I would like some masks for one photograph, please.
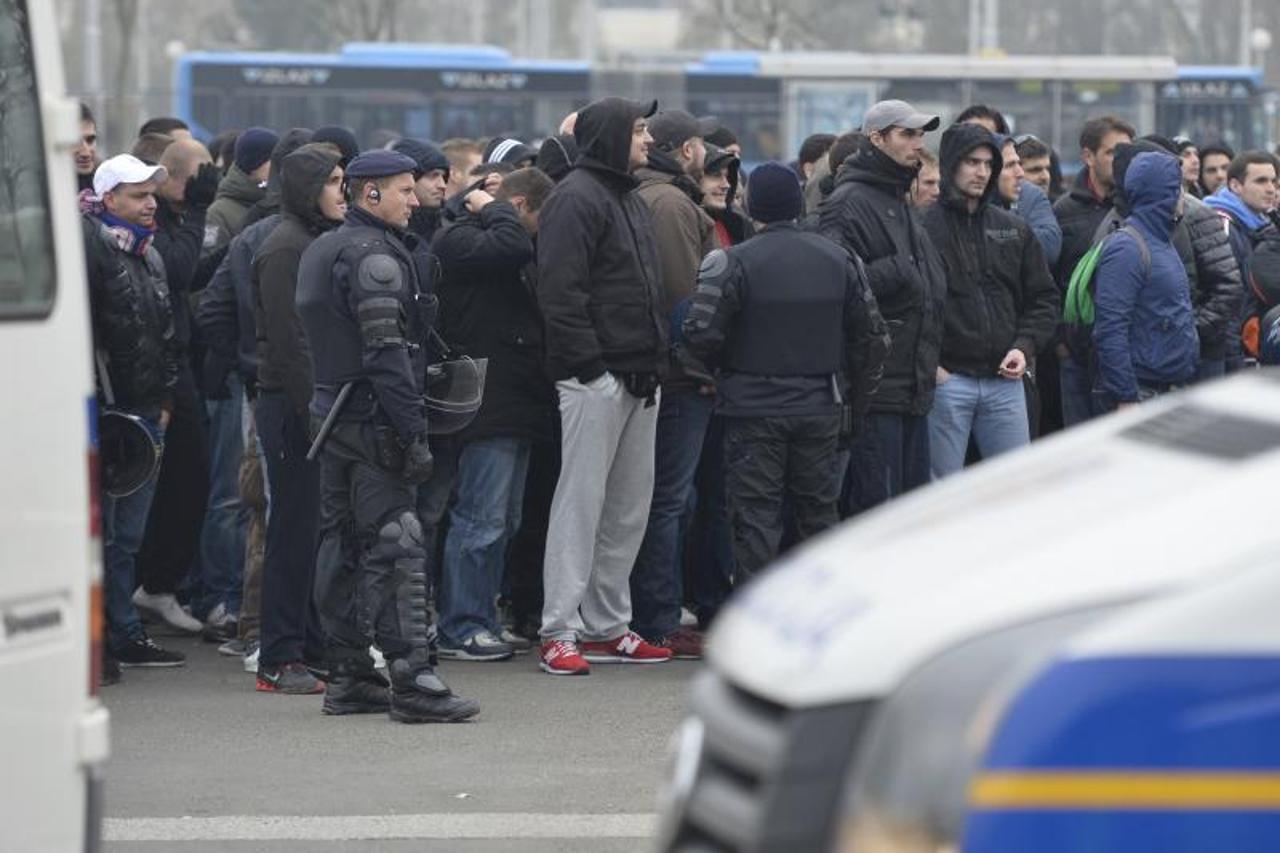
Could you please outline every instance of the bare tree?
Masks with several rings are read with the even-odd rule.
[[[388,41],[394,39],[398,32],[397,22],[404,0],[344,0],[327,5],[326,18],[332,28],[352,40],[369,41]]]

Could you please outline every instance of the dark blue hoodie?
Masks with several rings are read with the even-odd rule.
[[[1180,163],[1175,157],[1162,153],[1142,153],[1135,158],[1125,174],[1124,187],[1132,211],[1125,223],[1141,234],[1149,254],[1149,266],[1132,234],[1120,230],[1108,238],[1096,271],[1095,321],[1093,334],[1098,358],[1098,386],[1120,403],[1139,400],[1139,384],[1181,383],[1192,379],[1196,371],[1199,347],[1185,268],[1171,242],[1181,185]]]

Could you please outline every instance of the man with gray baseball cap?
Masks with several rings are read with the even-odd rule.
[[[921,113],[905,101],[893,99],[877,102],[864,115],[862,129],[863,133],[882,132],[893,127],[930,132],[938,129],[940,122],[940,116]]]
[[[920,168],[925,133],[937,129],[940,117],[922,113],[902,100],[886,100],[871,106],[861,125],[871,144],[860,147],[845,161],[835,188],[820,211],[820,231],[858,256],[865,263],[869,282],[892,336],[892,346],[879,387],[871,397],[869,415],[852,446],[846,514],[854,514],[927,482],[931,478],[927,416],[932,406],[941,342],[946,285],[942,261],[906,198]]]

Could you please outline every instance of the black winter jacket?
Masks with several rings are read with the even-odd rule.
[[[93,214],[85,214],[83,221],[94,346],[104,357],[115,408],[155,417],[162,408],[170,408],[178,375],[181,347],[175,335],[170,295],[163,261],[152,244],[142,254],[122,249],[114,231]],[[105,389],[99,376],[99,395],[106,402]]]
[[[466,214],[440,231],[431,249],[441,265],[436,293],[440,300],[439,331],[449,344],[470,357],[488,359],[485,393],[479,412],[460,436],[463,442],[496,437],[517,438],[536,442],[553,440],[557,414],[554,390],[544,371],[543,326],[533,285],[534,244],[510,203],[495,200],[484,207],[478,215]]]
[[[191,207],[180,213],[163,198],[157,198],[156,223],[157,229],[153,245],[162,258],[166,271],[174,318],[175,336],[184,347],[192,341],[191,307],[189,300],[191,292],[203,287],[212,271],[204,269],[200,263],[202,247],[205,233],[206,207]]]
[[[948,129],[943,135],[940,152],[942,192],[939,202],[928,209],[923,218],[924,227],[942,255],[948,285],[940,363],[948,371],[981,378],[997,375],[999,366],[1011,348],[1021,349],[1030,364],[1038,351],[1051,340],[1058,321],[1058,293],[1038,239],[1021,218],[992,204],[1001,171],[1000,149],[993,136],[979,125],[961,124]],[[973,213],[968,210],[967,200],[953,184],[954,172],[964,156],[984,144],[994,152],[993,170],[984,195]]]
[[[310,350],[295,303],[298,270],[303,251],[321,234],[342,223],[323,218],[315,202],[340,158],[335,154],[308,148],[289,154],[281,165],[282,216],[279,223],[262,244],[253,259],[251,280],[258,358],[258,386],[264,392],[283,391],[297,414],[305,420],[313,388]]]
[[[1113,198],[1100,199],[1094,194],[1087,166],[1078,173],[1069,192],[1058,199],[1052,206],[1062,231],[1062,248],[1054,274],[1063,299],[1072,273],[1078,263],[1093,245],[1095,233],[1113,206]]]
[[[871,289],[890,331],[892,343],[878,391],[872,396],[870,407],[872,413],[927,414],[932,406],[941,340],[946,284],[940,256],[905,198],[917,170],[900,165],[874,146],[866,146],[845,160],[834,190],[820,208],[819,231],[863,259]]]
[[[574,132],[582,150],[572,171],[556,186],[540,211],[537,296],[545,320],[549,371],[554,380],[575,377],[586,383],[608,371],[665,374],[669,360],[666,323],[662,313],[662,286],[659,257],[649,209],[635,192],[638,183],[628,170],[633,124],[644,113],[644,106],[621,98],[604,98],[581,111]]]

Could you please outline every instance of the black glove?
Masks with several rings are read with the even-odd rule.
[[[196,173],[188,178],[185,186],[184,195],[187,204],[193,207],[206,208],[215,200],[219,184],[222,176],[220,170],[212,163],[206,163],[201,165]]]
[[[626,389],[632,396],[646,401],[646,408],[654,405],[656,401],[655,396],[660,384],[659,376],[653,373],[624,373],[620,375]]]
[[[410,484],[417,485],[425,482],[430,479],[433,471],[433,459],[426,434],[420,434],[403,448],[403,457],[402,478]]]

